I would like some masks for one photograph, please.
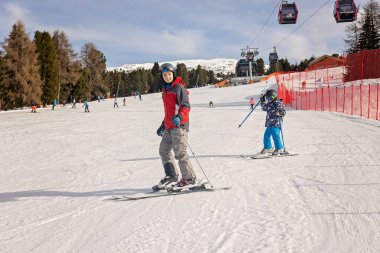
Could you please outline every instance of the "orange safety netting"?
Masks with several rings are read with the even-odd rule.
[[[278,86],[278,97],[283,100],[284,104],[298,110],[311,110],[336,112],[359,116],[379,120],[380,78],[380,49],[376,50],[368,50],[347,56],[346,65],[332,68],[319,69],[315,69],[302,72],[276,73],[273,74],[276,78]]]

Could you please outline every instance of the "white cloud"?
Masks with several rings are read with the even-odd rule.
[[[18,20],[22,20],[25,24],[28,19],[29,11],[13,3],[5,3],[0,6],[0,24],[1,22],[0,30],[2,34],[9,34],[11,30],[11,28]]]

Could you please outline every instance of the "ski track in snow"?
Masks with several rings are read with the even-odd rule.
[[[211,182],[216,187],[232,186],[228,191],[203,192],[126,202],[106,201],[111,195],[125,195],[147,192],[164,175],[158,151],[160,139],[154,134],[163,117],[163,107],[160,94],[143,95],[143,102],[128,96],[126,107],[113,108],[113,100],[90,103],[90,113],[84,113],[80,106],[75,110],[68,107],[40,111],[36,114],[25,112],[0,114],[0,213],[0,251],[7,252],[224,252],[380,252],[380,146],[376,143],[380,138],[380,122],[328,112],[296,111],[288,108],[283,127],[286,148],[299,156],[257,160],[243,158],[239,155],[253,154],[261,149],[264,130],[265,113],[258,107],[242,127],[237,127],[249,112],[249,99],[253,96],[256,102],[264,84],[218,89],[207,87],[189,90],[192,105],[189,143]],[[198,177],[204,177],[190,149],[189,154]],[[214,102],[215,108],[207,108],[210,100]]]

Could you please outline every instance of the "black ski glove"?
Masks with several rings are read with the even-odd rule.
[[[158,128],[156,132],[157,134],[157,135],[162,137],[165,129],[164,122],[162,122],[162,123],[159,128]]]

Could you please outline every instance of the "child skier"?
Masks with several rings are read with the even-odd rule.
[[[85,112],[90,112],[89,109],[89,105],[87,101],[88,100],[85,100],[83,106],[81,107],[85,107]]]
[[[153,190],[159,190],[172,187],[172,190],[180,190],[197,186],[195,174],[187,152],[187,142],[189,127],[189,119],[190,105],[187,91],[184,87],[184,80],[180,77],[176,77],[176,72],[174,66],[168,63],[160,65],[160,73],[162,89],[162,96],[165,116],[161,126],[157,129],[157,134],[162,137],[159,149],[159,152],[165,172],[165,176],[157,185],[153,186]],[[177,161],[183,178],[177,182],[178,178],[178,171],[175,164],[174,157]],[[173,158],[172,149],[175,153]]]
[[[267,112],[266,120],[265,125],[266,129],[264,135],[264,147],[260,153],[262,154],[271,153],[274,155],[284,154],[284,148],[281,137],[281,128],[283,117],[285,116],[286,112],[281,102],[277,100],[277,92],[274,90],[268,90],[260,99],[262,110]],[[275,147],[275,150],[273,151],[271,140],[272,136]]]

